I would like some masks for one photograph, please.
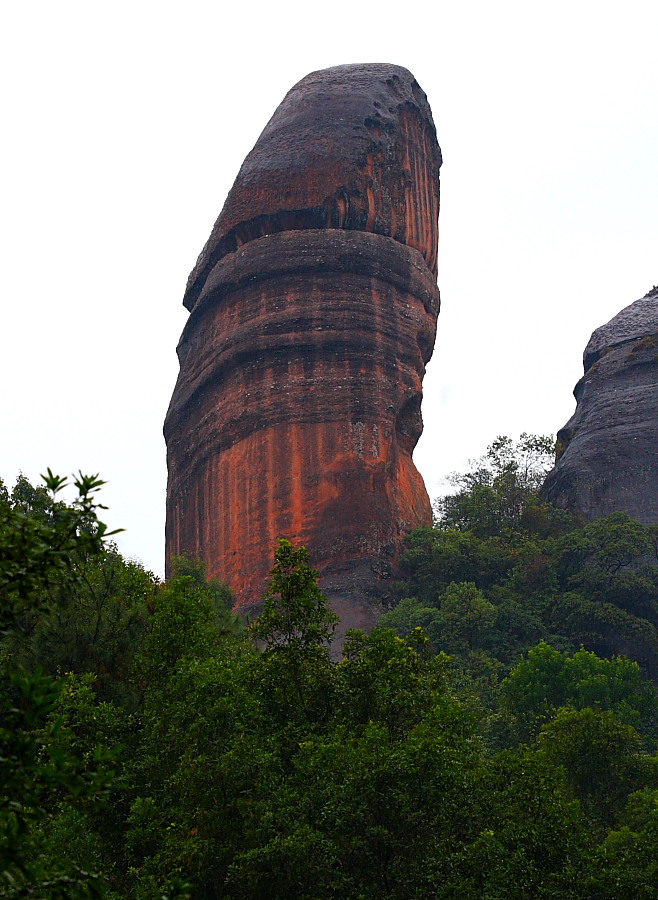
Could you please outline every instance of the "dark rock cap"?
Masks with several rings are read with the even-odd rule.
[[[633,340],[655,334],[658,330],[658,286],[654,286],[644,297],[630,304],[623,309],[608,322],[595,330],[592,334],[584,352],[583,360],[585,372],[599,359],[602,353],[617,345]]]
[[[188,281],[183,305],[192,310],[212,269],[220,259],[247,242],[275,232],[308,229],[342,229],[368,231],[389,236],[420,251],[435,277],[441,155],[427,98],[409,70],[392,64],[339,65],[309,74],[289,91],[242,165],[222,211]]]

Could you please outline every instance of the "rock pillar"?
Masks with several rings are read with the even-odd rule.
[[[380,613],[403,533],[431,520],[430,503],[411,456],[422,429],[420,406],[423,374],[433,349],[439,302],[436,273],[440,154],[426,97],[408,71],[392,65],[340,66],[310,74],[289,92],[245,161],[189,281],[184,301],[191,312],[179,345],[180,372],[165,424],[168,458],[166,559],[179,554],[203,557],[210,575],[228,581],[245,611],[257,610],[279,536],[306,544],[344,627],[369,627]]]

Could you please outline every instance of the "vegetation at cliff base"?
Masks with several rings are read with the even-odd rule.
[[[437,505],[435,526],[409,534],[401,561],[398,603],[371,633],[349,632],[340,662],[329,654],[336,623],[305,549],[280,540],[262,616],[246,628],[232,610],[230,591],[206,578],[201,564],[179,559],[167,584],[120,555],[99,519],[98,478],[77,478],[73,503],[61,502],[62,480],[49,474],[42,488],[20,479],[12,491],[0,489],[0,897],[215,900],[219,898],[374,900],[542,900],[648,900],[658,894],[658,693],[658,532],[619,515],[587,525],[543,502],[538,492],[547,450],[546,440],[523,435],[519,445],[501,437]]]

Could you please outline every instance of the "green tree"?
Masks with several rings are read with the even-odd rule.
[[[4,897],[42,896],[52,898],[79,898],[99,895],[102,877],[73,864],[62,854],[53,853],[46,834],[53,815],[51,800],[54,796],[71,809],[97,805],[104,800],[111,778],[102,749],[93,750],[89,764],[55,741],[60,723],[52,717],[60,686],[41,671],[27,672],[6,651],[1,662],[0,697],[0,888]],[[103,482],[96,477],[80,475],[74,482],[78,496],[69,507],[56,498],[67,482],[48,470],[44,488],[36,494],[39,510],[0,491],[0,622],[5,641],[13,641],[38,610],[45,608],[51,586],[73,584],[77,577],[72,560],[77,553],[102,554],[107,528],[96,518],[100,505],[95,497]]]
[[[58,633],[53,623],[74,597],[99,597],[89,583],[90,573],[101,580],[108,571],[125,575],[122,592],[113,587],[115,604],[139,605],[152,585],[151,576],[120,561],[114,547],[105,545],[109,533],[98,517],[97,493],[103,483],[97,476],[80,476],[73,481],[78,494],[70,505],[58,499],[68,482],[48,471],[43,487],[34,488],[22,477],[11,494],[0,486],[0,606],[2,618],[2,642],[0,665],[0,894],[7,899],[29,897],[68,900],[105,896],[110,900],[120,900],[108,883],[120,872],[123,798],[129,783],[113,771],[126,761],[117,740],[134,734],[135,715],[110,702],[97,703],[98,676],[91,672],[80,678],[72,673],[56,680],[38,665],[42,660],[54,666],[51,651],[37,640]],[[96,617],[97,643],[89,643],[90,652],[114,659],[114,673],[125,679],[126,653],[116,651],[124,636],[109,647],[106,637],[117,624],[107,605]],[[183,900],[190,895],[182,880],[174,878],[157,900]],[[69,651],[79,643],[68,638],[63,642]],[[80,653],[80,669],[87,668]],[[78,611],[84,619],[83,604]]]
[[[617,655],[631,657],[640,664],[645,675],[655,677],[658,672],[658,633],[656,627],[649,621],[626,611],[611,603],[588,600],[573,591],[556,595],[546,610],[546,622],[552,632],[568,636],[574,644],[581,644],[599,655],[609,657]]]
[[[250,627],[249,631],[253,639],[262,643],[267,651],[279,650],[289,654],[330,645],[338,618],[330,609],[326,596],[322,593],[317,584],[319,573],[309,566],[309,554],[305,547],[294,548],[290,541],[280,538],[275,556],[275,565],[270,574],[269,590],[265,597],[263,612]]]
[[[450,583],[473,582],[480,590],[486,590],[512,571],[518,560],[517,541],[498,537],[479,537],[469,531],[461,531],[455,528],[436,527],[431,529],[420,529],[406,536],[405,548],[399,560],[404,580],[403,588],[410,595],[433,604]]]
[[[500,708],[514,718],[519,739],[526,740],[534,738],[544,724],[555,716],[559,708],[569,706],[578,709],[590,708],[613,711],[621,722],[634,726],[651,740],[655,740],[658,715],[658,695],[652,683],[643,679],[638,664],[630,660],[621,658],[605,659],[583,648],[574,654],[557,651],[543,641],[515,666],[501,685]]]
[[[571,788],[590,814],[599,817],[604,822],[613,822],[623,809],[630,794],[645,785],[648,779],[654,780],[655,761],[642,752],[642,738],[632,726],[621,723],[611,711],[588,708],[583,709],[561,708],[554,719],[543,727],[537,742],[550,761],[564,767]]]
[[[478,824],[475,839],[465,847],[457,862],[458,892],[454,896],[532,899],[549,898],[580,898],[583,873],[589,862],[592,840],[580,804],[573,800],[563,771],[533,749],[521,747],[513,751],[503,751],[487,762],[477,787],[478,795],[475,807]]]
[[[20,480],[20,489],[15,497],[10,498],[5,488],[0,494],[0,633],[21,631],[31,626],[34,611],[46,605],[53,586],[77,581],[73,562],[79,553],[95,555],[102,552],[105,540],[116,532],[108,532],[105,524],[98,520],[97,511],[105,508],[96,501],[96,494],[104,483],[96,476],[78,476],[73,483],[79,494],[70,506],[56,497],[67,485],[66,479],[55,475],[48,469],[43,488],[33,489],[28,500],[28,484],[25,479]]]
[[[440,610],[437,605],[431,605],[414,597],[405,597],[390,611],[382,615],[379,621],[380,627],[391,628],[401,637],[408,635],[417,628],[422,628],[429,637],[440,632],[442,619]]]
[[[257,823],[253,846],[239,850],[229,870],[227,886],[232,897],[278,897],[399,898],[422,894],[449,877],[452,856],[468,831],[470,819],[469,801],[480,757],[471,722],[446,691],[446,660],[428,652],[427,639],[419,632],[403,640],[388,629],[374,629],[371,635],[351,631],[346,643],[344,660],[329,668],[331,706],[322,724],[308,718],[305,736],[299,733],[294,755],[282,754],[283,765],[268,794],[259,795]]]
[[[217,581],[207,582],[203,563],[199,561],[192,562],[183,558],[172,559],[173,574],[167,583],[160,587],[154,599],[154,613],[136,659],[134,669],[139,680],[154,690],[156,685],[165,684],[181,658],[204,658],[213,655],[223,635],[240,632],[240,625],[237,615],[231,611],[232,596],[226,587]]]
[[[452,582],[438,598],[436,606],[425,605],[414,598],[406,598],[392,611],[381,617],[380,624],[384,627],[393,627],[402,636],[410,633],[414,628],[422,627],[436,648],[451,652],[464,653],[479,646],[483,635],[496,623],[497,609],[472,582],[458,583]]]
[[[340,722],[349,723],[352,728],[365,727],[370,721],[384,726],[394,735],[404,734],[427,715],[438,698],[444,696],[448,679],[449,659],[444,653],[436,655],[431,652],[428,639],[422,629],[417,628],[402,639],[389,628],[377,627],[368,635],[356,630],[348,632],[344,650],[344,659],[335,667],[336,697],[336,714]]]
[[[95,673],[99,695],[104,699],[114,698],[126,703],[134,703],[134,694],[129,678],[133,657],[148,630],[157,591],[157,580],[138,563],[124,560],[114,544],[109,544],[102,554],[77,554],[73,562],[74,580],[50,586],[46,607],[33,612],[29,626],[10,649],[25,667],[32,670],[39,666],[53,677],[59,673]]]
[[[500,436],[488,447],[485,455],[473,463],[469,472],[450,476],[449,480],[456,491],[435,501],[435,511],[438,524],[442,527],[453,527],[463,531],[470,531],[481,537],[498,535],[524,526],[527,520],[536,526],[542,516],[546,520],[545,527],[552,528],[566,518],[556,513],[540,501],[539,490],[554,461],[554,443],[552,438],[523,433],[516,443],[506,436]]]
[[[646,619],[654,626],[658,626],[658,569],[653,551],[653,530],[622,513],[613,513],[560,538],[555,548],[555,567],[560,587],[564,590],[575,592],[587,600],[614,604],[630,614]]]
[[[496,607],[486,599],[480,590],[472,583],[453,584],[449,585],[441,599],[442,630],[449,647],[472,650],[478,645],[484,632],[495,624],[497,614]]]

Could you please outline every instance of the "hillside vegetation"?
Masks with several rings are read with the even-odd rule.
[[[658,695],[658,531],[617,514],[588,525],[542,502],[538,492],[549,457],[547,440],[524,435],[517,444],[500,437],[469,473],[454,477],[454,492],[436,503],[436,525],[409,535],[401,561],[400,602],[370,635],[352,631],[337,664],[327,653],[336,623],[304,549],[280,540],[263,615],[247,628],[232,611],[230,591],[206,579],[201,564],[180,559],[166,585],[120,555],[99,520],[98,479],[79,477],[74,504],[60,502],[62,480],[49,474],[42,488],[20,479],[12,491],[0,491],[0,587],[2,639],[0,665],[0,896],[47,898],[306,900],[542,900],[648,900],[658,893]]]

